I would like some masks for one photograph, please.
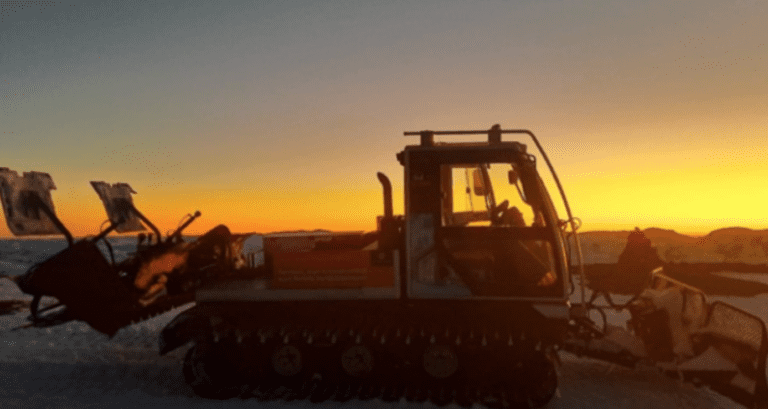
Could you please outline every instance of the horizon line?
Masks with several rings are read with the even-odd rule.
[[[323,232],[340,233],[364,233],[370,230],[344,230],[314,229],[312,230],[300,229],[298,230],[288,230],[265,232],[258,232],[254,231],[246,232],[231,232],[231,234],[236,235],[250,234],[255,235],[263,235],[287,233],[319,233]],[[717,231],[733,229],[743,229],[757,232],[764,231],[768,231],[768,228],[764,229],[757,229],[740,226],[734,226],[719,228],[707,232],[695,231],[697,232],[685,231],[679,231],[671,229],[652,226],[641,230],[644,232],[651,229],[664,230],[690,237],[696,238],[703,237]],[[58,234],[42,235],[16,236],[12,235],[0,235],[0,240],[67,240],[64,236]],[[634,229],[618,229],[614,230],[600,229],[582,230],[577,232],[581,234],[594,233],[615,233],[630,232]],[[142,232],[128,232],[111,234],[105,237],[118,238],[136,237]],[[73,235],[72,238],[78,240],[97,236],[96,235]],[[181,234],[182,237],[198,237],[204,235],[205,232],[197,234]]]

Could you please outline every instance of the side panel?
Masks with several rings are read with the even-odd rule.
[[[389,258],[392,262],[382,265],[372,261],[382,254],[376,251],[321,251],[301,253],[277,253],[276,261],[280,269],[274,278],[225,280],[211,283],[196,291],[195,298],[196,302],[227,302],[311,300],[388,300],[400,298],[401,289],[398,252],[394,251]],[[335,257],[323,258],[333,253]],[[365,256],[371,261],[365,263]]]
[[[390,287],[395,285],[395,271],[393,266],[377,266],[372,263],[373,252],[369,251],[320,250],[320,251],[284,253],[273,253],[273,273],[272,288],[296,289],[377,287]]]

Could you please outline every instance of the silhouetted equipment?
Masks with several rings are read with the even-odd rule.
[[[0,168],[0,180],[3,184],[2,197],[8,225],[16,235],[63,233],[67,238],[69,246],[48,259],[35,265],[15,281],[21,290],[33,296],[30,308],[30,326],[45,327],[73,320],[83,320],[96,329],[110,336],[122,327],[153,316],[194,300],[194,288],[213,275],[233,272],[228,246],[236,243],[225,226],[219,226],[192,242],[183,242],[181,233],[201,212],[193,214],[163,242],[157,228],[134,207],[131,194],[135,192],[125,183],[110,185],[104,182],[90,182],[103,201],[111,224],[97,236],[84,238],[76,242],[54,213],[48,189],[54,186],[49,174],[30,172],[21,177],[6,168]],[[156,237],[154,245],[143,233],[139,235],[136,252],[120,263],[115,262],[113,249],[106,237],[111,231],[130,232],[145,230],[142,222],[150,226]],[[44,296],[56,298],[57,302],[41,308],[41,301]],[[98,245],[101,241],[109,254],[108,259]]]
[[[66,312],[52,315],[34,305],[31,317],[33,325],[49,325],[68,319],[81,319],[108,335],[127,324],[194,299],[196,305],[179,314],[163,329],[159,342],[161,355],[191,343],[183,365],[183,376],[198,395],[222,400],[250,391],[260,398],[309,399],[313,401],[360,399],[430,401],[441,406],[451,402],[467,407],[477,402],[492,407],[544,407],[556,393],[558,356],[560,349],[625,365],[655,365],[667,373],[706,386],[750,407],[763,408],[768,400],[765,372],[767,345],[765,324],[759,318],[721,302],[709,303],[701,291],[665,276],[661,269],[652,270],[659,256],[641,233],[632,235],[622,258],[625,271],[635,271],[647,282],[632,301],[614,308],[628,310],[632,318],[625,329],[593,321],[589,312],[606,313],[592,299],[587,301],[580,246],[576,231],[581,222],[573,217],[556,173],[536,137],[529,130],[506,130],[495,124],[490,130],[405,132],[407,136],[420,136],[420,144],[406,146],[396,157],[403,167],[404,215],[394,215],[390,179],[378,172],[385,202],[374,233],[310,231],[234,235],[220,225],[192,242],[181,241],[181,232],[199,213],[191,217],[163,241],[157,231],[133,206],[130,185],[93,182],[111,219],[108,231],[143,230],[142,223],[149,225],[158,237],[154,244],[145,244],[141,233],[136,253],[121,263],[109,262],[95,244],[107,234],[79,241],[28,272],[19,284],[26,293],[58,297]],[[530,135],[560,193],[568,218],[561,221],[538,169],[536,159],[521,142],[503,140],[503,135]],[[26,203],[44,210],[36,199],[21,199],[13,189],[19,182],[1,185],[9,224],[36,224],[45,217],[32,211],[18,217]],[[435,140],[435,136],[487,135],[487,141],[450,143]],[[579,275],[580,304],[570,302],[575,286],[572,275]]]

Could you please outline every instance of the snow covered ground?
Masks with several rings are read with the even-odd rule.
[[[123,408],[127,407],[156,408],[358,408],[433,407],[431,403],[419,404],[406,402],[386,403],[376,400],[363,402],[354,400],[345,403],[329,402],[314,404],[307,401],[284,402],[280,401],[260,402],[254,399],[235,399],[228,401],[211,401],[196,397],[185,383],[181,371],[181,362],[186,350],[180,349],[164,357],[158,357],[156,340],[160,330],[185,306],[140,324],[125,327],[110,339],[80,322],[73,322],[47,329],[13,329],[25,323],[26,311],[0,316],[0,408]],[[699,389],[670,379],[649,368],[633,370],[563,353],[563,365],[560,369],[560,394],[548,406],[552,409],[610,407],[615,408],[728,408],[740,407],[733,402],[706,389]],[[29,250],[30,243],[23,243],[14,249],[0,245],[1,272],[7,274],[20,273],[36,260],[47,256]],[[30,300],[6,279],[0,279],[0,300]],[[735,302],[766,318],[767,296]],[[611,321],[622,321],[622,316],[612,316]]]

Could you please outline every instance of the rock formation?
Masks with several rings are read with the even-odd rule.
[[[626,280],[627,286],[638,291],[642,290],[648,282],[652,270],[664,264],[658,254],[656,248],[651,245],[651,242],[638,227],[628,235],[626,247],[619,256],[617,268],[619,276],[622,280]]]

